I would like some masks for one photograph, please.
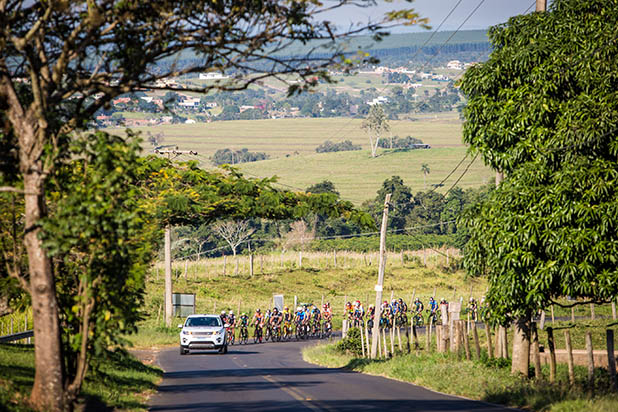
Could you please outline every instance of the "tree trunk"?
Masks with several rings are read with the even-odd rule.
[[[514,325],[513,351],[512,366],[511,374],[521,374],[525,377],[528,377],[529,369],[530,347],[531,326],[529,318],[518,318]]]
[[[43,247],[40,237],[41,230],[38,224],[45,213],[43,188],[45,180],[41,174],[33,169],[39,169],[41,165],[31,164],[29,169],[23,173],[25,194],[25,236],[24,241],[28,256],[30,280],[30,293],[32,302],[35,358],[35,377],[30,399],[33,406],[40,411],[60,411],[65,409],[63,357],[61,343],[61,334],[59,320],[59,312],[51,261]],[[22,158],[22,168],[24,163]]]

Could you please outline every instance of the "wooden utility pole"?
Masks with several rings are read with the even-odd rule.
[[[167,327],[171,327],[172,317],[172,276],[171,253],[171,226],[167,225],[165,229],[165,233],[164,237],[165,241],[164,249],[165,261],[165,321]]]
[[[379,320],[381,305],[385,267],[385,262],[386,234],[387,228],[389,205],[391,195],[390,193],[385,195],[385,198],[383,214],[380,237],[380,255],[379,265],[378,282],[375,287],[376,293],[376,297],[374,321],[372,336],[371,358],[375,359],[377,354],[378,340],[380,339]]]
[[[165,242],[164,248],[165,260],[165,290],[164,294],[165,302],[165,322],[167,327],[171,327],[173,313],[172,312],[172,277],[171,254],[171,225],[166,225],[164,238]],[[190,150],[179,150],[177,146],[175,149],[166,149],[162,150],[157,148],[153,151],[157,154],[167,155],[170,160],[182,154],[198,155],[197,152]]]
[[[543,12],[547,10],[547,0],[536,0],[536,11],[541,12]]]

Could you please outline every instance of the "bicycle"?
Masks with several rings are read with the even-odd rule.
[[[282,339],[285,340],[290,340],[293,332],[292,329],[290,322],[285,322],[284,326],[283,327]]]
[[[429,309],[427,309],[428,315],[427,320],[427,324],[437,325],[438,317],[437,311],[431,312],[431,310]]]
[[[322,325],[322,337],[327,339],[331,337],[332,333],[332,323],[329,321],[325,321]]]
[[[258,324],[255,325],[254,336],[254,343],[262,343],[263,336],[262,335],[262,326]]]
[[[395,321],[395,325],[398,327],[403,327],[407,326],[408,318],[407,320],[407,315],[404,313],[399,313],[396,318]]]
[[[321,336],[321,326],[320,321],[319,319],[315,319],[313,323],[312,334],[313,337],[317,337],[319,339]]]
[[[230,327],[228,328],[226,328],[226,333],[228,345],[234,345],[235,341],[235,332],[234,328]]]
[[[272,329],[272,333],[271,338],[272,342],[276,342],[274,341],[280,342],[281,340],[281,326],[280,324],[275,326]]]
[[[248,330],[247,326],[243,325],[240,330],[239,337],[239,344],[247,344],[248,338]]]
[[[421,327],[424,326],[424,320],[421,312],[415,312],[414,316],[413,317],[413,325],[417,327]]]
[[[272,336],[272,326],[269,324],[265,327],[264,339],[267,343]]]

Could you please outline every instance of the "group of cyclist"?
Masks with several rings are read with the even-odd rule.
[[[230,345],[235,343],[236,329],[239,329],[239,343],[246,343],[249,337],[249,326],[254,328],[253,336],[256,344],[270,339],[274,341],[289,340],[294,336],[298,339],[305,339],[309,337],[329,337],[332,332],[332,319],[333,315],[331,306],[328,302],[322,305],[322,309],[313,304],[301,304],[294,311],[286,305],[281,312],[278,308],[268,309],[264,312],[257,308],[251,319],[244,311],[237,319],[233,311],[221,312],[221,318],[228,327],[228,337]],[[408,306],[401,297],[390,302],[385,300],[379,307],[379,326],[383,328],[391,328],[395,326],[404,326],[408,324]],[[426,323],[422,312],[427,311],[427,323],[439,324],[443,307],[448,311],[449,302],[442,298],[439,303],[432,295],[429,299],[426,310],[423,303],[419,298],[415,299],[410,310],[410,320],[417,326],[421,326]],[[371,303],[366,310],[360,300],[345,304],[344,317],[352,328],[362,326],[366,320],[368,328],[373,328],[377,308]],[[463,313],[469,315],[471,320],[478,321],[484,310],[484,296],[480,302],[480,307],[474,298],[470,297],[468,304]]]
[[[222,311],[220,316],[227,328],[228,344],[235,344],[236,330],[239,329],[239,343],[246,343],[249,337],[249,326],[254,328],[253,338],[257,344],[270,339],[274,341],[289,340],[293,334],[300,340],[311,336],[328,337],[332,332],[332,311],[330,303],[324,303],[321,311],[316,305],[310,304],[299,305],[294,312],[286,305],[281,312],[278,308],[268,309],[264,312],[257,308],[251,319],[244,311],[237,319],[232,311]]]

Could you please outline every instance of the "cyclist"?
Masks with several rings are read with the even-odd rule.
[[[429,318],[433,319],[433,320],[434,325],[437,321],[437,316],[438,304],[436,300],[435,300],[433,296],[431,296],[429,302],[429,312],[430,310]]]
[[[407,304],[402,300],[404,299],[400,298],[398,300],[398,304],[400,307],[401,312],[405,315],[407,313],[408,309]]]
[[[278,309],[278,308],[275,307],[272,312],[270,320],[274,335],[278,331],[280,337],[280,331],[282,319],[282,316]]]
[[[230,338],[231,343],[233,344],[235,339],[234,340],[235,334],[235,327],[236,319],[233,311],[231,309],[230,311],[226,318],[226,323],[229,325],[228,330]]]
[[[351,302],[348,301],[345,306],[345,312],[344,317],[347,317],[348,320],[352,320],[353,319],[353,315],[354,309],[351,303]]]
[[[424,309],[424,305],[423,304],[419,298],[416,298],[414,302],[414,309],[413,320],[414,324],[418,326],[419,324],[422,325],[422,320],[423,318],[422,313]]]
[[[288,306],[285,306],[282,314],[284,326],[284,331],[287,331],[286,335],[291,335],[292,328],[291,325],[294,319],[294,315],[290,310]]]
[[[258,307],[252,319],[251,326],[255,325],[256,329],[257,336],[255,337],[260,341],[258,342],[262,342],[262,329],[264,322],[264,315]]]
[[[359,326],[363,324],[363,320],[365,313],[364,309],[360,301],[358,300],[354,303],[353,322],[354,326]]]
[[[370,304],[368,308],[367,315],[367,323],[369,328],[372,328],[373,326],[375,311],[375,306],[372,304]]]
[[[239,318],[237,322],[237,323],[240,328],[240,334],[241,344],[243,338],[247,339],[248,337],[248,327],[249,319],[246,313],[243,312]]]
[[[223,324],[227,323],[227,317],[226,312],[227,311],[223,310],[220,315],[221,321],[222,319]]]
[[[478,320],[477,319],[477,305],[476,300],[472,297],[470,297],[468,306],[469,310],[469,313],[471,313],[471,319],[474,321]]]
[[[381,311],[380,326],[383,327],[389,327],[389,322],[391,314],[391,308],[388,302],[386,300],[382,303],[381,307]]]

